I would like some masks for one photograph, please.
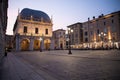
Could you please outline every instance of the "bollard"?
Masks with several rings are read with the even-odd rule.
[[[7,52],[5,50],[5,56],[7,56]]]

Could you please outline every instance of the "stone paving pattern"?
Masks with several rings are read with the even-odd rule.
[[[86,50],[88,51],[81,50],[83,51],[77,50],[72,50],[73,55],[68,55],[68,51],[66,50],[57,50],[55,51],[45,51],[41,52],[37,51],[33,51],[29,52],[30,51],[18,52],[14,52],[8,53],[8,56],[3,58],[2,62],[0,65],[0,80],[120,80],[120,51],[118,50],[106,50],[102,51],[98,50]]]

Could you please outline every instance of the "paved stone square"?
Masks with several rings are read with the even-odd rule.
[[[72,50],[72,55],[68,55],[68,50],[55,50],[51,51],[42,51],[44,52],[36,51],[32,51],[16,52],[12,52],[8,53],[8,56],[4,58],[3,70],[1,67],[2,72],[1,74],[2,76],[0,80],[120,80],[120,51],[118,50],[102,50],[104,51],[98,50]]]

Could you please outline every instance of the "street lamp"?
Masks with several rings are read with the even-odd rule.
[[[42,37],[40,37],[39,41],[40,39],[40,52],[42,52],[42,44],[41,46],[42,42]]]
[[[114,40],[115,42],[115,37],[113,37],[112,41],[113,39],[113,49],[115,49],[115,45]]]
[[[70,38],[70,34],[73,33],[73,30],[69,28],[68,28],[66,32],[67,36],[68,35],[66,40],[68,41],[68,50],[69,50],[68,54],[72,54],[71,49],[71,43]]]
[[[102,32],[99,34],[100,39],[101,37],[102,43],[102,50],[103,48],[103,42],[104,38],[106,35],[106,33]]]

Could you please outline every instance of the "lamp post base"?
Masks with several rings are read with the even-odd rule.
[[[40,49],[40,52],[42,52],[42,49]]]
[[[71,50],[70,49],[68,54],[72,54]]]

